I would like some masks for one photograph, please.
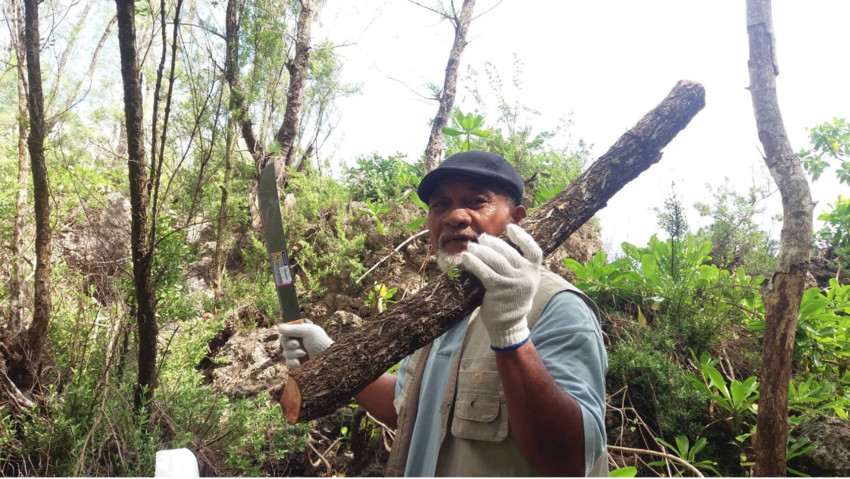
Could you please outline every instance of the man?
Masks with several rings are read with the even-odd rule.
[[[461,266],[479,278],[486,289],[481,307],[440,337],[401,362],[398,377],[386,373],[354,398],[380,421],[398,428],[386,475],[425,476],[501,476],[556,475],[560,476],[607,475],[604,420],[605,411],[604,378],[608,365],[594,304],[564,279],[540,267],[542,252],[531,236],[516,225],[527,215],[522,203],[523,183],[515,168],[498,154],[477,151],[454,154],[422,179],[417,194],[429,206],[428,221],[431,243],[442,271]],[[280,327],[287,363],[294,368],[304,356],[315,357],[332,343],[321,328],[312,324]],[[497,237],[504,232],[522,250],[522,254]]]

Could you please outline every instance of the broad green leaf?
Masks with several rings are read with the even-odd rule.
[[[730,387],[731,391],[731,397],[733,404],[737,405],[744,404],[745,401],[756,388],[757,386],[756,379],[753,375],[742,383],[736,380],[733,381]]]
[[[493,132],[493,130],[476,130],[471,132],[471,134],[478,137],[485,138],[491,136]]]
[[[454,119],[457,125],[462,126],[465,117],[463,113],[459,110],[455,113]]]
[[[648,279],[654,277],[657,270],[657,266],[654,255],[647,254],[642,256],[641,261],[641,271],[644,277]]]
[[[679,454],[683,459],[687,459],[687,455],[689,448],[689,441],[687,437],[683,435],[678,435],[675,439],[678,449]]]
[[[407,227],[407,231],[412,231],[416,230],[423,224],[426,219],[426,217],[422,217],[422,218],[412,221]]]
[[[463,129],[464,130],[468,132],[474,129],[474,118],[471,113],[466,115],[465,115],[460,123],[460,125]]]
[[[632,466],[628,466],[616,469],[609,472],[609,477],[635,477],[637,473],[636,467]]]
[[[456,129],[449,127],[443,127],[442,130],[443,133],[448,136],[454,137],[463,135],[463,132],[460,131]]]
[[[418,206],[426,212],[428,212],[429,208],[428,207],[418,196],[418,194],[414,194],[410,196],[412,202]]]
[[[703,365],[702,370],[703,374],[707,375],[710,382],[710,386],[712,386],[719,390],[726,392],[727,397],[728,395],[728,391],[726,391],[726,382],[719,371],[712,366],[708,365]]]
[[[694,444],[689,453],[691,458],[695,458],[696,455],[704,448],[707,443],[706,438],[700,437]]]

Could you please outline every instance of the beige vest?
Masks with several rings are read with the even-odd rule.
[[[472,314],[462,342],[461,350],[452,366],[441,410],[442,422],[441,444],[435,476],[535,476],[540,475],[523,456],[510,430],[504,394],[501,388],[494,352],[490,348],[489,338],[482,321],[476,320],[478,312],[477,308]],[[406,380],[401,392],[394,402],[398,415],[398,426],[395,439],[385,472],[386,476],[403,476],[408,455],[418,408],[419,393],[425,366],[431,347],[431,343],[413,354],[405,369]],[[546,270],[541,270],[541,281],[527,317],[529,328],[533,328],[552,296],[566,290],[576,292],[599,318],[598,308],[587,296],[561,277]],[[607,455],[603,453],[590,472],[590,476],[608,476]]]

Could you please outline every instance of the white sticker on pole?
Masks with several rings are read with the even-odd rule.
[[[271,253],[272,267],[275,283],[279,287],[292,284],[292,277],[288,263],[287,257],[284,251],[276,251]]]

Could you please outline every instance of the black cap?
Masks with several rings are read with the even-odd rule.
[[[468,151],[454,154],[449,157],[436,168],[424,176],[418,187],[417,192],[420,199],[427,204],[431,195],[440,183],[448,179],[463,178],[471,178],[498,184],[519,206],[522,202],[524,187],[522,180],[515,167],[499,154],[481,151]]]

